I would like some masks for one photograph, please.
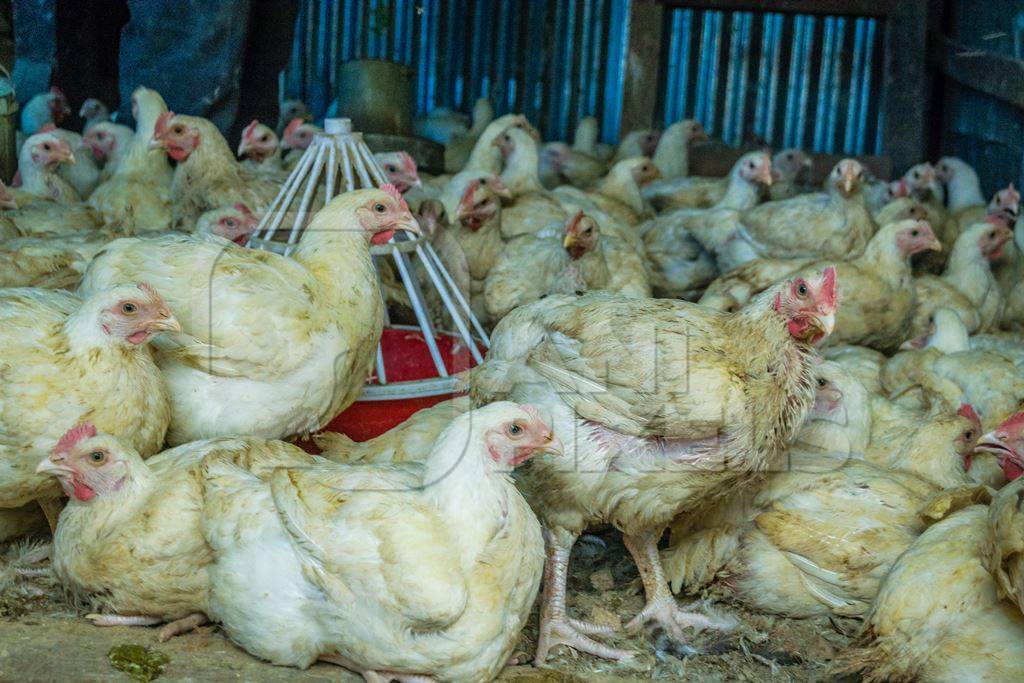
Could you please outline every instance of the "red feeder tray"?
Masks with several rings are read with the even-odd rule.
[[[387,374],[387,384],[379,384],[375,376],[358,400],[334,418],[324,429],[342,433],[356,441],[364,441],[375,437],[402,423],[414,413],[455,396],[456,377],[439,377],[422,333],[417,327],[394,326],[383,329],[381,349]],[[435,341],[449,376],[471,368],[475,364],[470,351],[459,336],[439,332]],[[479,350],[483,353],[487,350],[481,346]]]

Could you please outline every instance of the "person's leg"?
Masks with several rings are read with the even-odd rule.
[[[250,0],[233,0],[229,2],[211,2],[207,0],[127,0],[131,17],[122,34],[120,54],[120,84],[122,117],[130,118],[131,93],[141,84],[162,93],[171,110],[209,118],[224,132],[234,123],[239,101],[239,82],[248,26]]]

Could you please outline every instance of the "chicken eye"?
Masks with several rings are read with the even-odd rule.
[[[592,234],[592,228],[590,228],[588,227],[587,229],[583,231],[584,236],[585,235],[589,235]]]
[[[260,141],[265,142],[266,142],[269,140],[269,136],[265,134],[260,137]]]
[[[973,438],[974,434],[973,430],[966,430],[963,435],[966,440],[970,440]]]
[[[823,378],[818,378],[817,381],[817,385],[819,388],[823,388],[827,385],[827,380]]]
[[[227,218],[229,219],[225,219],[224,224],[227,227],[232,228],[236,227],[236,223],[235,219],[231,218]]]
[[[48,143],[44,143],[43,145],[43,149],[47,151],[50,151],[52,148],[50,144]]]
[[[121,310],[124,314],[131,315],[137,311],[137,306],[133,303],[127,302],[121,305]]]
[[[179,125],[180,126],[175,126],[172,130],[175,134],[179,134],[180,135],[183,131],[182,127]]]
[[[105,454],[101,451],[96,451],[89,454],[90,461],[94,464],[98,464],[102,463],[105,459]]]
[[[522,427],[515,423],[511,423],[507,429],[508,435],[515,437],[521,434],[523,430]]]
[[[383,213],[387,210],[386,209],[385,205],[381,203],[376,203],[374,206],[374,210],[379,213]]]
[[[990,238],[995,238],[995,232],[993,231],[994,232],[990,232],[988,236]]]
[[[802,297],[807,295],[808,291],[807,285],[805,283],[801,283],[797,285],[796,291],[798,295]]]
[[[915,229],[911,231],[911,235],[912,237],[916,237],[919,235],[919,231],[916,229]]]
[[[393,173],[397,170],[395,166],[391,164],[386,165],[386,171]]]

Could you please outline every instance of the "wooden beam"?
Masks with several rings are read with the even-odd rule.
[[[927,35],[929,0],[899,0],[893,12],[885,21],[884,36],[885,55],[882,88],[885,105],[883,140],[883,148],[892,161],[893,168],[900,173],[925,158],[926,115],[933,115],[930,106],[934,78],[929,67]]]
[[[942,58],[940,62],[942,72],[960,84],[1024,110],[1024,61],[1001,55],[975,50],[971,50],[947,38],[943,38]]]
[[[664,8],[653,0],[634,0],[630,3],[628,39],[623,90],[623,105],[620,129],[620,135],[634,129],[652,127],[655,122],[658,80],[661,52],[662,24],[664,16]]]
[[[690,8],[729,11],[743,11],[855,16],[872,17],[885,17],[892,13],[899,0],[659,0],[667,7]]]

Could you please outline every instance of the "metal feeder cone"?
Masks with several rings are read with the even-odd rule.
[[[427,239],[405,232],[396,232],[387,244],[371,245],[371,254],[380,278],[381,259],[391,259],[404,287],[418,325],[393,325],[388,318],[376,353],[375,372],[359,399],[334,419],[326,428],[344,433],[357,441],[371,438],[404,421],[412,413],[451,397],[456,387],[455,367],[476,365],[483,361],[481,350],[490,347],[490,339],[473,314],[467,300]],[[248,242],[249,247],[290,255],[315,212],[339,193],[384,185],[388,180],[363,140],[362,134],[352,131],[350,119],[327,119],[324,132],[317,135],[283,185]],[[442,333],[434,328],[415,268],[417,260],[456,330]]]

